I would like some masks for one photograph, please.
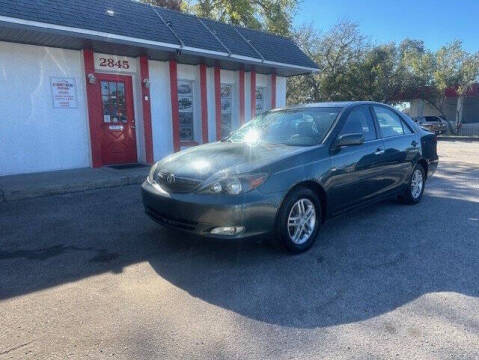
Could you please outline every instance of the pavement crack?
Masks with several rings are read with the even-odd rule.
[[[15,351],[19,349],[29,345],[30,344],[34,342],[34,340],[21,344],[9,349],[2,352],[0,352],[0,356],[2,356],[8,354],[13,351]]]

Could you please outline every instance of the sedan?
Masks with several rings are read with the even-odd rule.
[[[423,117],[418,117],[414,118],[414,121],[418,123],[421,127],[429,131],[433,132],[437,134],[442,134],[446,132],[447,130],[447,121],[443,118],[439,116],[421,116]]]
[[[426,181],[435,171],[438,163],[436,135],[421,128],[407,116],[384,104],[372,102],[336,102],[292,106],[266,112],[248,122],[223,140],[190,148],[171,155],[154,164],[147,179],[142,186],[142,196],[146,213],[155,221],[165,226],[207,237],[230,239],[267,234],[285,249],[295,253],[303,252],[313,245],[325,220],[351,210],[390,198],[399,198],[403,203],[416,204],[421,201]]]

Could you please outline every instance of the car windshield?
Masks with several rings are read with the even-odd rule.
[[[340,112],[341,108],[319,108],[314,108],[292,109],[269,112],[259,115],[231,134],[224,141],[237,142],[283,144],[294,146],[309,146],[318,144],[322,141]]]

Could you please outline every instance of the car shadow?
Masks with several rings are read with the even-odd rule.
[[[390,201],[328,221],[324,224],[317,242],[309,252],[294,256],[265,244],[262,238],[226,241],[203,239],[168,230],[156,225],[144,215],[137,186],[122,188],[0,204],[0,299],[6,299],[107,272],[120,274],[127,265],[148,261],[159,276],[195,297],[243,316],[266,323],[299,328],[313,328],[355,322],[382,315],[432,292],[454,292],[468,296],[479,296],[479,243],[476,238],[479,228],[479,202],[471,189],[466,189],[443,171],[443,176],[432,178],[422,202],[415,206],[406,206]],[[457,190],[461,190],[461,198],[450,197]]]
[[[231,242],[203,241],[193,238],[174,240],[174,233],[160,241],[160,246],[169,257],[168,261],[161,255],[148,260],[160,276],[197,298],[256,320],[277,325],[304,328],[322,327],[360,321],[389,312],[431,292],[455,292],[469,296],[479,296],[479,263],[477,259],[479,245],[475,237],[479,228],[479,221],[468,219],[465,214],[477,213],[478,203],[426,196],[420,205],[413,207],[387,202],[366,210],[331,220],[324,225],[317,243],[310,251],[302,255],[292,256],[253,241]]]

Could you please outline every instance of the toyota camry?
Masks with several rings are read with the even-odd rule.
[[[435,172],[438,162],[436,136],[420,127],[407,116],[387,105],[373,102],[340,102],[299,105],[272,110],[256,117],[220,141],[190,148],[168,156],[153,165],[147,179],[142,186],[142,195],[146,213],[155,221],[165,226],[203,236],[228,239],[268,234],[286,249],[295,253],[307,250],[319,236],[321,225],[327,219],[353,209],[391,198],[397,198],[404,203],[415,204],[421,201],[426,181]]]

